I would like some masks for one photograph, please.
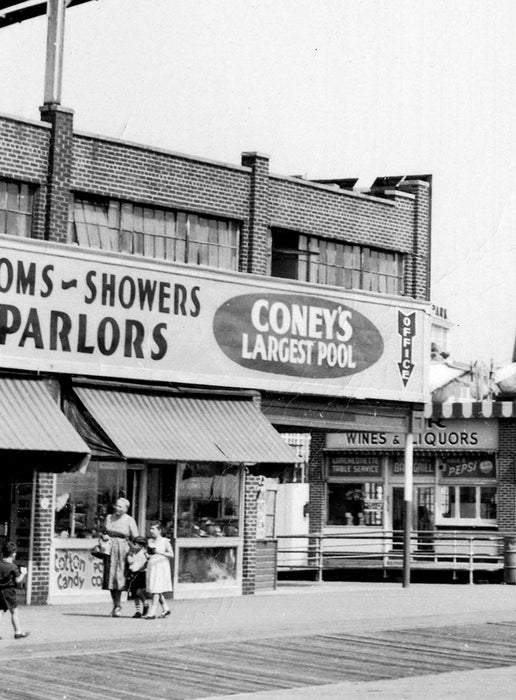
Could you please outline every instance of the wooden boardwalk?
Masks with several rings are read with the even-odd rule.
[[[73,645],[65,651],[61,645],[44,647],[26,658],[11,655],[2,661],[2,679],[0,697],[12,700],[176,700],[186,700],[268,690],[292,689],[350,681],[359,682],[402,678],[454,671],[494,668],[516,665],[516,621],[472,625],[334,634],[301,635],[238,641],[226,640],[176,646],[164,643],[133,643],[131,647],[118,652],[94,650],[87,646]]]

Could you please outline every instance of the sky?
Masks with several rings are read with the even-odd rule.
[[[364,185],[377,176],[433,174],[432,239],[432,303],[446,308],[453,324],[448,345],[454,360],[510,363],[516,338],[516,77],[515,0],[215,0],[97,0],[67,10],[62,105],[73,109],[75,129],[236,164],[244,150],[269,153],[272,173],[320,178],[358,177]],[[39,121],[39,107],[43,103],[46,18],[37,18],[0,31],[0,113]]]

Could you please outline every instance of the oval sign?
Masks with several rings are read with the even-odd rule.
[[[309,378],[335,378],[359,373],[373,365],[383,355],[384,343],[381,334],[371,321],[354,309],[334,300],[316,298],[302,295],[276,294],[249,294],[233,297],[218,308],[214,316],[213,327],[215,338],[222,351],[233,361],[244,367],[264,372]]]

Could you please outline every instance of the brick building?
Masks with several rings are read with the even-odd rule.
[[[0,116],[0,400],[7,419],[0,433],[3,461],[0,508],[3,535],[15,539],[29,566],[28,599],[34,603],[100,596],[101,570],[89,554],[111,504],[118,495],[126,495],[142,532],[155,517],[164,522],[175,546],[175,596],[252,593],[257,585],[256,543],[262,527],[265,477],[278,483],[301,481],[296,446],[304,444],[310,493],[308,514],[311,531],[347,527],[393,526],[385,490],[392,459],[378,435],[408,432],[414,410],[422,408],[426,392],[425,361],[429,357],[430,233],[431,181],[429,177],[378,178],[366,192],[356,190],[350,180],[313,181],[270,174],[267,155],[246,152],[237,166],[73,131],[73,112],[55,105],[42,108],[42,123]]]

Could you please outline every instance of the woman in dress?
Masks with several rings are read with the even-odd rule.
[[[163,593],[172,591],[171,562],[174,557],[173,549],[170,540],[164,537],[161,523],[155,522],[150,525],[150,538],[148,541],[148,551],[149,557],[147,568],[146,588],[152,597],[152,603],[148,613],[144,619],[153,619],[157,618],[158,603],[160,603],[162,608],[162,612],[159,617],[164,618],[170,615],[170,611]]]
[[[138,536],[138,528],[135,521],[127,512],[131,503],[125,498],[120,498],[115,502],[114,513],[106,516],[104,528],[111,541],[111,549],[108,563],[109,571],[107,578],[107,587],[110,591],[113,604],[111,615],[119,618],[121,610],[121,597],[122,591],[126,590],[126,558],[129,551],[129,540]]]

